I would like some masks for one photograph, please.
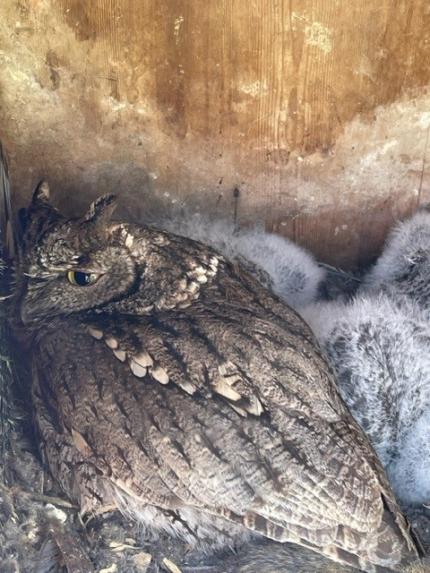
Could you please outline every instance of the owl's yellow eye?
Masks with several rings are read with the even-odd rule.
[[[80,271],[68,271],[67,276],[70,283],[76,286],[80,286],[80,287],[92,285],[99,279],[100,275],[95,273],[88,273]]]

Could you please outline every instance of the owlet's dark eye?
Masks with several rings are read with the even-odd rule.
[[[87,273],[80,271],[68,271],[67,276],[68,279],[71,284],[82,287],[91,285],[95,283],[99,279],[100,275],[95,273]]]

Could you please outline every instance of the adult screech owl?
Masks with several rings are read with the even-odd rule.
[[[51,471],[69,497],[79,502],[83,514],[117,507],[134,515],[150,529],[166,529],[193,545],[216,546],[231,544],[253,532],[280,541],[293,541],[345,563],[373,572],[379,566],[394,567],[418,554],[374,452],[339,398],[331,375],[306,324],[244,271],[200,243],[150,228],[109,221],[115,204],[112,196],[98,199],[83,218],[67,219],[50,205],[47,184],[40,184],[25,215],[25,230],[16,270],[16,287],[13,305],[16,335],[32,354],[32,400],[43,453]]]

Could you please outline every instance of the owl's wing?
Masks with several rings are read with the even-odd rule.
[[[85,343],[93,345],[75,366],[67,384],[76,406],[66,399],[61,407],[82,451],[126,495],[169,510],[190,506],[241,524],[276,540],[298,542],[356,566],[370,562],[397,563],[403,554],[414,551],[406,526],[391,495],[383,473],[369,445],[338,397],[327,369],[308,331],[294,314],[287,330],[273,321],[212,304],[211,310],[195,308],[192,316],[168,314],[149,319],[123,317],[115,322],[99,320],[90,325]],[[78,409],[76,403],[82,388],[71,391],[70,387],[85,380],[85,400],[89,406]]]

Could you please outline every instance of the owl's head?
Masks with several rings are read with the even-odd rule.
[[[57,317],[79,313],[147,315],[156,312],[185,309],[198,299],[203,291],[212,284],[225,262],[215,251],[197,242],[152,228],[116,222],[110,220],[116,203],[114,196],[104,196],[93,203],[81,218],[65,218],[50,202],[48,185],[44,182],[37,187],[30,205],[21,215],[22,233],[21,247],[15,270],[16,284],[14,302],[17,316],[24,325],[33,327]]]
[[[115,205],[115,196],[103,196],[92,204],[84,216],[77,218],[67,218],[51,205],[49,188],[46,182],[42,182],[35,190],[31,203],[28,208],[20,212],[22,236],[20,251],[15,269],[16,281],[16,288],[21,319],[24,324],[34,323],[54,316],[72,313],[99,307],[121,297],[132,288],[136,278],[136,265],[118,229],[119,225],[110,221]]]

